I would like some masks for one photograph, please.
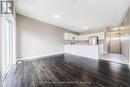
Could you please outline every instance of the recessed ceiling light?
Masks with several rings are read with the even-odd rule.
[[[77,2],[77,0],[72,0],[75,2]]]
[[[88,29],[88,27],[83,27],[84,30]]]
[[[60,16],[57,14],[53,15],[55,18],[59,18]]]

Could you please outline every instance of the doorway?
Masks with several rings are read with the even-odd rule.
[[[111,32],[107,33],[107,38],[108,44],[107,42],[108,46],[108,52],[107,50],[108,53],[121,54],[121,41],[120,37],[121,39],[120,32],[118,31],[114,31],[116,32]]]
[[[129,34],[129,30],[126,28],[122,27],[117,30],[113,30],[106,32],[106,53],[105,53],[101,55],[101,59],[114,62],[120,63],[128,65],[129,63],[129,36],[128,38]]]

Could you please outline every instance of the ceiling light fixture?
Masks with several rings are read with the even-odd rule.
[[[77,2],[77,0],[72,0],[75,2]]]
[[[60,16],[56,14],[52,16],[56,17],[54,18],[59,18]]]
[[[88,29],[88,27],[83,27],[84,30]]]

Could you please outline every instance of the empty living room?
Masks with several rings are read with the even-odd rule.
[[[130,87],[130,0],[0,0],[0,87]]]

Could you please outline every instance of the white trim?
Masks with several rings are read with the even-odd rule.
[[[22,60],[35,59],[45,57],[54,55],[63,54],[65,52],[58,52],[56,53],[44,54],[45,55],[36,56],[23,58],[17,59],[17,61]]]
[[[13,65],[10,65],[2,79],[3,83],[4,81],[5,80],[7,75],[8,75],[8,73],[10,70],[12,66]]]

